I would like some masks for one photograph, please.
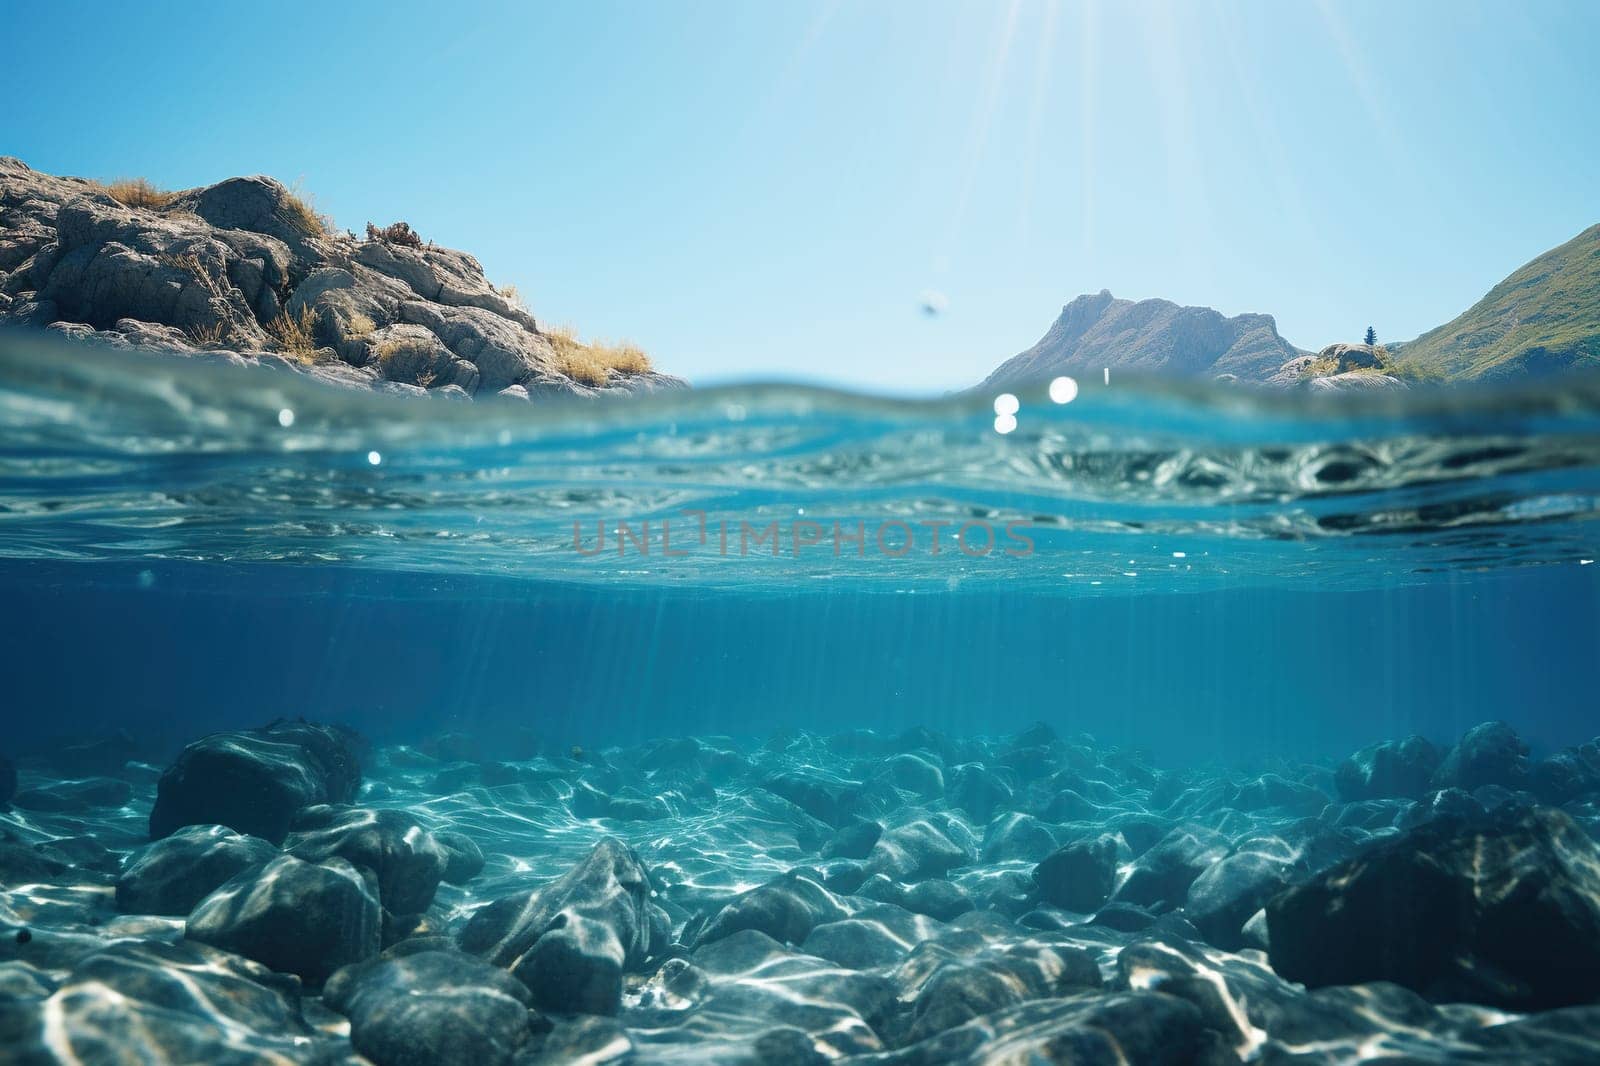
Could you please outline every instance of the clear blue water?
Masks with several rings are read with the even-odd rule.
[[[1512,391],[1322,397],[1087,380],[1071,404],[1024,392],[1015,431],[1001,435],[987,394],[908,402],[779,385],[721,388],[604,404],[474,405],[337,391],[285,373],[44,344],[0,338],[0,568],[12,741],[18,747],[130,725],[164,744],[286,713],[344,721],[379,739],[528,725],[554,742],[597,746],[673,734],[928,726],[961,734],[1007,732],[1040,718],[1172,760],[1339,756],[1374,740],[1416,731],[1448,743],[1473,723],[1503,717],[1543,751],[1595,735],[1592,695],[1600,675],[1600,543],[1600,384],[1569,381]]]

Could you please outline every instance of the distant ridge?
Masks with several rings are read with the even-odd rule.
[[[1305,355],[1279,335],[1273,317],[1263,314],[1243,314],[1229,318],[1212,308],[1183,306],[1161,299],[1134,301],[1118,299],[1104,289],[1098,294],[1080,296],[1066,305],[1052,327],[1033,347],[1004,362],[983,383],[983,387],[1024,384],[1067,373],[1083,375],[1106,368],[1167,376],[1210,377],[1227,374],[1254,381],[1264,381],[1288,361]]]
[[[1398,364],[1420,375],[1457,380],[1489,380],[1600,367],[1600,224],[1520,267],[1459,317],[1394,349]]]
[[[1500,380],[1600,367],[1600,224],[1521,266],[1459,317],[1408,342],[1379,347],[1334,343],[1313,356],[1282,339],[1270,314],[1243,314],[1230,318],[1210,308],[1182,306],[1160,299],[1133,301],[1114,298],[1109,291],[1080,296],[1066,305],[1048,332],[1031,348],[1003,362],[979,387],[1023,385],[1062,374],[1091,375],[1104,368],[1175,377],[1225,377],[1269,385],[1401,385],[1405,382]],[[1369,358],[1352,372],[1346,353],[1365,347]]]

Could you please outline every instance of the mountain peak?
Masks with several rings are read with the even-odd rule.
[[[1108,367],[1142,373],[1187,376],[1234,375],[1259,381],[1301,353],[1280,336],[1271,315],[1249,314],[1228,317],[1209,307],[1182,306],[1160,298],[1137,301],[1115,298],[1107,288],[1095,294],[1082,294],[1066,304],[1050,330],[1033,347],[1004,363],[982,384],[986,387],[1033,382],[1064,373],[1082,374]]]

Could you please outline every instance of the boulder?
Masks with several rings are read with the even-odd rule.
[[[485,856],[475,841],[463,834],[451,831],[435,831],[434,838],[446,853],[446,865],[441,877],[444,882],[453,885],[465,885],[482,871],[486,863]]]
[[[664,945],[665,925],[650,902],[649,874],[632,848],[613,838],[605,838],[595,846],[590,855],[566,874],[539,889],[494,901],[473,914],[459,936],[460,948],[510,972],[530,988],[534,1005],[545,1011],[614,1014],[619,1010],[624,973],[638,968]]]
[[[980,764],[971,763],[957,766],[946,795],[948,803],[964,810],[977,822],[988,823],[996,813],[1010,805],[1013,798],[1013,791],[998,775]]]
[[[1196,825],[1186,825],[1175,828],[1147,851],[1135,859],[1125,878],[1112,895],[1114,900],[1147,906],[1160,906],[1170,910],[1184,902],[1191,883],[1207,868],[1229,852],[1228,842],[1218,832]]]
[[[236,956],[188,943],[121,940],[76,960],[62,984],[45,998],[0,995],[0,1058],[21,1064],[86,1063],[213,1063],[236,1066],[268,1062],[314,1062],[335,1066],[359,1066],[342,1040],[326,1036],[307,1023],[301,1011],[298,982]]]
[[[1438,749],[1423,737],[1413,735],[1400,741],[1387,741],[1371,745],[1346,758],[1335,771],[1335,786],[1341,798],[1347,802],[1390,797],[1419,798],[1428,792],[1441,759]]]
[[[1485,786],[1498,786],[1512,790],[1527,788],[1529,781],[1528,748],[1506,722],[1496,721],[1481,724],[1468,731],[1443,759],[1434,775],[1434,787],[1441,789],[1455,787],[1471,792]]]
[[[159,839],[188,824],[217,824],[281,845],[295,815],[305,807],[328,803],[347,803],[354,799],[361,777],[356,752],[348,736],[333,728],[302,722],[279,722],[260,730],[212,734],[188,745],[160,778],[150,820],[150,837]]]
[[[969,864],[975,857],[975,850],[965,842],[954,839],[955,829],[947,822],[940,823],[931,818],[920,818],[887,830],[877,842],[865,862],[868,874],[881,873],[897,881],[910,882],[944,875],[955,868]]]
[[[1271,965],[1284,977],[1313,987],[1391,980],[1435,1000],[1459,999],[1523,1010],[1539,1010],[1593,1001],[1600,993],[1600,850],[1570,817],[1556,809],[1513,809],[1469,823],[1447,818],[1429,822],[1283,892],[1266,906]]]
[[[314,864],[338,857],[375,876],[381,905],[392,915],[417,915],[429,906],[451,858],[451,853],[410,815],[400,810],[318,805],[300,811],[284,844],[287,852]]]
[[[866,859],[884,832],[882,826],[874,821],[859,818],[847,823],[824,848],[822,858]]]
[[[1555,753],[1535,764],[1531,770],[1529,786],[1542,802],[1550,804],[1561,804],[1600,793],[1600,744],[1591,742]]]
[[[1207,942],[1225,950],[1238,950],[1245,945],[1243,925],[1290,881],[1295,871],[1295,865],[1285,858],[1253,851],[1241,851],[1220,860],[1199,874],[1190,885],[1183,908],[1185,917],[1205,936]]]
[[[1078,912],[1090,912],[1102,906],[1111,894],[1117,870],[1117,849],[1115,839],[1107,834],[1094,840],[1074,842],[1054,851],[1034,868],[1033,877],[1040,900],[1051,905]]]
[[[185,916],[207,895],[237,875],[270,862],[279,852],[270,843],[257,837],[239,834],[222,826],[193,825],[181,829],[130,854],[116,883],[116,905],[124,913]]]
[[[185,938],[239,954],[277,970],[297,974],[312,985],[319,985],[339,967],[371,957],[380,949],[381,910],[374,886],[352,864],[338,857],[317,865],[286,854],[264,865],[241,873],[201,900],[185,921]]]
[[[780,943],[801,944],[816,926],[846,918],[846,912],[833,895],[810,877],[791,872],[740,895],[720,909],[706,924],[696,940],[696,944],[707,944],[746,929],[758,930]]]
[[[472,956],[451,950],[427,950],[395,957],[377,959],[341,970],[328,982],[323,1001],[349,1018],[351,1044],[363,1057],[378,1066],[505,1066],[530,1037],[528,988],[504,971]]]
[[[941,798],[946,790],[943,770],[924,753],[903,753],[889,757],[878,764],[876,776],[887,781],[895,787],[911,793],[923,801]]]

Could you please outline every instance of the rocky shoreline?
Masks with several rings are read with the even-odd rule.
[[[296,193],[267,176],[239,177],[192,190],[164,193],[134,182],[130,191],[84,179],[41,174],[15,158],[0,157],[0,326],[46,329],[64,336],[105,345],[246,363],[268,363],[343,387],[462,398],[627,393],[684,387],[683,380],[651,370],[640,354],[613,366],[565,333],[546,329],[522,307],[513,290],[495,287],[472,256],[425,243],[403,224],[368,228],[366,237],[337,232]]]
[[[33,755],[0,784],[10,809],[0,820],[0,1035],[14,1063],[158,1061],[360,1063],[718,1062],[723,1063],[1342,1063],[1382,1056],[1405,1062],[1592,1062],[1600,1052],[1600,749],[1591,743],[1535,761],[1508,725],[1488,722],[1443,751],[1420,737],[1372,745],[1336,764],[1163,771],[1136,754],[1037,727],[1003,738],[782,734],[760,743],[682,736],[628,749],[543,753],[525,734],[489,742],[458,734],[373,750],[348,730],[282,720],[260,729],[198,738],[162,770],[124,736]]]

